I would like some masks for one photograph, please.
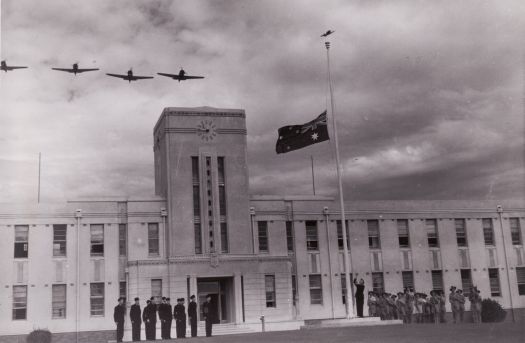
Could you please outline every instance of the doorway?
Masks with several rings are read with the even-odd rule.
[[[216,323],[226,323],[234,321],[233,314],[234,312],[233,277],[224,277],[220,278],[197,278],[197,293],[199,308],[199,317],[200,321],[204,321],[203,310],[203,305],[206,301],[206,297],[209,293],[211,297],[212,307],[215,311],[217,320]]]

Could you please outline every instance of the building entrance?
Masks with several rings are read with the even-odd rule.
[[[204,321],[203,309],[203,305],[206,300],[207,294],[211,295],[212,308],[215,310],[216,323],[223,323],[234,322],[234,305],[233,282],[233,277],[223,277],[221,278],[198,278],[197,281],[198,302],[200,311],[199,316],[200,321]]]

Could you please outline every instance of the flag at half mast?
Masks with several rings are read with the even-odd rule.
[[[277,154],[284,153],[302,148],[314,144],[329,140],[327,125],[327,112],[325,111],[315,119],[307,123],[300,125],[295,125],[285,126],[278,129],[278,139],[276,145],[276,150]]]

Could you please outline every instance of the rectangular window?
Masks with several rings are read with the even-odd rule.
[[[432,286],[434,291],[444,291],[443,279],[442,272],[441,270],[433,270],[432,273]]]
[[[488,271],[489,280],[491,293],[491,296],[501,296],[500,284],[499,277],[499,272],[497,268],[489,268]]]
[[[316,250],[314,251],[319,250],[318,237],[317,221],[305,221],[306,235],[306,242],[307,250],[311,250],[309,251]]]
[[[403,289],[415,289],[414,284],[414,279],[413,272],[411,271],[403,271],[402,274],[402,279]]]
[[[520,223],[519,218],[509,218],[512,242],[513,245],[522,245],[521,232]]]
[[[525,267],[516,267],[516,272],[518,289],[519,295],[525,295]]]
[[[22,320],[27,319],[27,285],[18,285],[13,287],[13,305],[12,320]]]
[[[494,236],[493,225],[492,218],[483,218],[482,220],[483,232],[485,244],[487,246],[493,246],[495,245]]]
[[[193,204],[194,226],[194,234],[195,254],[202,254],[202,230],[201,225],[200,192],[200,188],[199,165],[199,160],[197,156],[192,156],[192,174],[193,196]]]
[[[28,258],[28,235],[29,225],[15,225],[15,233],[14,254],[14,258]]]
[[[340,274],[341,282],[342,302],[344,304],[346,304],[346,283],[345,274],[343,273]],[[351,273],[350,276],[350,281],[352,282],[353,277]],[[349,291],[352,292],[352,289]]]
[[[342,226],[342,222],[341,220],[337,220],[336,225],[337,223],[337,228],[338,246],[339,250],[344,250],[344,243]],[[350,238],[348,221],[346,220],[345,220],[347,244],[347,249],[350,249]]]
[[[473,284],[472,281],[471,270],[469,269],[462,269],[460,270],[461,282],[464,295],[468,297],[471,288]]]
[[[67,225],[63,224],[54,224],[53,227],[53,256],[56,257],[62,257],[66,256],[66,251]]]
[[[372,287],[374,292],[379,293],[383,293],[384,291],[384,280],[383,273],[381,272],[373,272],[372,274],[371,272],[372,278]]]
[[[90,226],[91,240],[91,256],[103,256],[104,254],[104,225],[102,224],[91,224]]]
[[[368,235],[369,247],[371,249],[380,249],[381,245],[380,244],[379,221],[378,220],[367,220]]]
[[[265,275],[265,285],[266,303],[266,307],[276,307],[276,302],[275,281],[275,276],[273,275]]]
[[[148,223],[148,251],[149,255],[159,255],[159,228],[158,223]]]
[[[399,247],[402,248],[409,248],[410,246],[409,231],[408,223],[408,219],[398,219],[397,221],[398,237]]]
[[[455,219],[454,222],[455,222],[456,238],[458,247],[464,247],[468,246],[467,239],[465,224],[465,219]]]
[[[316,274],[318,275],[309,275],[309,282],[310,296],[311,304],[323,304],[322,285],[321,274]]]
[[[426,222],[426,226],[428,243],[429,247],[439,247],[439,241],[438,236],[437,223],[436,219],[427,219]]]
[[[225,157],[217,157],[218,167],[218,177],[219,199],[220,228],[221,242],[221,253],[228,253],[229,251],[228,239],[227,212],[227,205],[225,183]]]
[[[161,303],[162,295],[162,279],[151,279],[151,294],[154,298],[154,302],[157,304],[159,304]]]
[[[266,221],[258,221],[258,233],[259,251],[264,253],[268,252],[268,222]]]
[[[293,253],[294,251],[294,245],[293,226],[293,222],[291,221],[286,221],[286,229],[287,245],[287,249],[289,253]]]
[[[52,318],[57,319],[66,318],[66,294],[67,290],[66,284],[53,284],[52,287]]]
[[[125,281],[121,281],[120,283],[119,281],[119,297],[121,297],[125,299],[127,299],[127,283]]]
[[[99,283],[90,283],[90,310],[91,316],[104,316],[104,299],[105,295],[104,284],[103,282]]]
[[[294,274],[292,274],[292,301],[294,306],[296,305],[297,297],[297,292],[296,275]]]
[[[119,256],[126,256],[127,254],[127,248],[126,250],[127,242],[127,225],[125,224],[119,224]]]
[[[228,253],[229,251],[228,238],[227,223],[223,222],[220,223],[221,245],[221,252],[224,253]]]

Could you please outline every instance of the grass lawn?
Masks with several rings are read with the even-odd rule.
[[[405,343],[442,342],[466,342],[479,343],[488,342],[493,343],[498,342],[514,342],[525,343],[525,325],[521,323],[502,323],[500,324],[462,324],[458,325],[450,324],[418,324],[385,326],[328,328],[293,331],[246,334],[221,336],[206,338],[202,337],[185,339],[185,342],[206,342],[210,343],[217,342],[239,343],[250,342],[279,343],[308,342],[332,343],[347,342],[357,343],[366,342],[401,342]]]

